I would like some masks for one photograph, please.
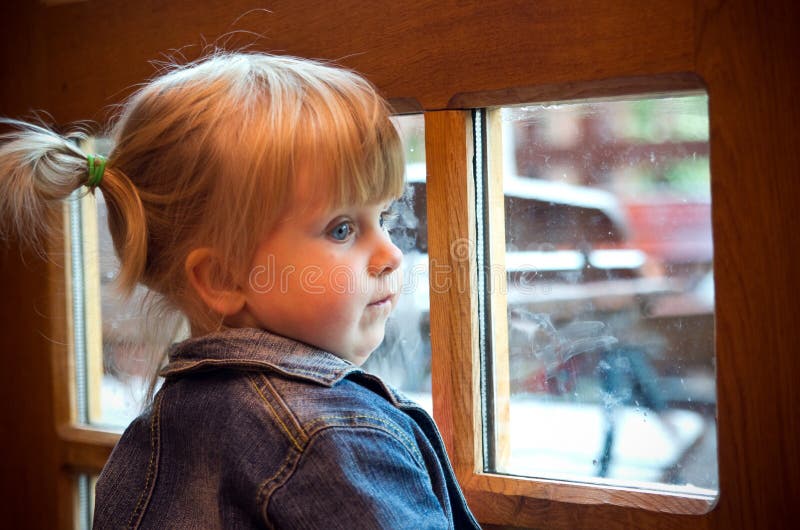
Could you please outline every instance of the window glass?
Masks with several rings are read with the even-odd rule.
[[[490,263],[501,268],[500,279],[487,277],[492,296],[504,300],[501,311],[494,304],[490,409],[494,412],[489,470],[507,474],[715,495],[718,486],[715,413],[714,306],[707,98],[704,94],[643,99],[565,103],[504,108],[487,113],[488,179],[503,196],[504,210],[487,230],[490,238],[505,238]]]
[[[100,416],[92,418],[92,423],[119,428],[124,428],[140,413],[147,397],[151,373],[154,363],[153,356],[159,354],[144,339],[153,335],[152,320],[147,318],[148,290],[140,284],[128,300],[120,296],[115,281],[119,268],[119,264],[108,227],[106,203],[101,193],[96,193],[96,213],[98,220],[98,255],[102,318],[103,372],[99,400]],[[188,330],[184,330],[177,340],[188,337]]]
[[[76,503],[75,508],[75,523],[74,527],[78,530],[90,530],[92,525],[94,510],[96,484],[98,476],[85,474],[81,473],[75,477],[75,486],[77,494],[75,498]]]
[[[116,288],[115,280],[119,267],[107,223],[107,207],[101,192],[89,193],[79,189],[69,203],[70,249],[69,269],[72,301],[73,345],[75,369],[77,422],[114,430],[123,430],[141,411],[147,395],[151,362],[146,352],[151,351],[143,340],[145,327],[145,288],[138,288],[130,299],[124,299]],[[91,138],[83,147],[86,151],[107,155],[110,148],[109,142],[102,138]]]
[[[416,401],[430,412],[432,408],[431,387],[428,266],[427,245],[426,178],[424,127],[424,118],[422,114],[397,116],[393,120],[402,138],[406,162],[406,191],[403,197],[395,203],[393,220],[390,224],[390,235],[393,241],[403,252],[403,281],[397,306],[387,324],[385,340],[364,365],[365,369],[374,373]]]

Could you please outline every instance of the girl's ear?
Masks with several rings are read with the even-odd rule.
[[[185,262],[185,270],[189,283],[207,306],[216,313],[224,317],[235,315],[243,309],[246,301],[243,291],[231,280],[230,274],[222,269],[222,264],[216,253],[211,248],[199,248],[191,251],[188,255]]]

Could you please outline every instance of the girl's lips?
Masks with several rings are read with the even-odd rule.
[[[390,295],[370,303],[369,306],[374,307],[379,306],[385,304],[390,304],[395,295],[394,294],[390,294]]]
[[[365,309],[365,316],[370,320],[375,322],[380,321],[385,323],[385,319],[389,316],[394,306],[394,299],[395,295],[390,295],[377,300],[367,305]]]

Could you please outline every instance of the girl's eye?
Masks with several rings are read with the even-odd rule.
[[[339,241],[346,241],[352,234],[354,230],[353,224],[349,221],[339,223],[330,230],[329,234],[334,240]]]

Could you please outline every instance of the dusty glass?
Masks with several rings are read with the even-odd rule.
[[[426,181],[424,118],[421,114],[397,116],[393,119],[402,139],[406,163],[406,192],[393,206],[393,218],[389,224],[389,232],[393,242],[403,251],[403,280],[397,307],[387,323],[385,340],[364,365],[365,369],[377,375],[416,401],[428,411],[432,412],[431,385],[428,263],[427,244]]]
[[[714,294],[707,96],[696,94],[670,97],[532,105],[500,109],[495,129],[502,138],[490,138],[488,156],[502,159],[488,168],[502,168],[502,175],[488,175],[502,181],[504,229],[491,237],[505,237],[503,259],[504,281],[491,284],[506,301],[506,314],[492,316],[508,333],[496,333],[490,396],[493,419],[491,471],[507,474],[715,496],[718,487],[714,347]]]

